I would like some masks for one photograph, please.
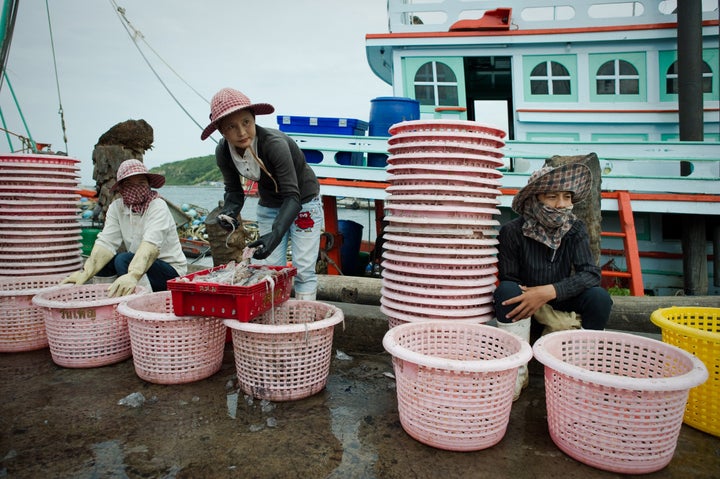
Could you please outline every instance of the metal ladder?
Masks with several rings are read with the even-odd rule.
[[[611,237],[618,237],[623,239],[624,253],[627,267],[627,271],[620,271],[602,270],[602,276],[628,278],[630,292],[632,296],[644,296],[644,292],[643,283],[636,232],[633,214],[631,206],[631,200],[629,191],[603,192],[603,198],[616,198],[618,202],[618,211],[621,231],[617,232],[610,232],[602,231],[600,236]]]

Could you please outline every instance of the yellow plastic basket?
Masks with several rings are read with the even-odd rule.
[[[678,347],[698,357],[705,365],[709,374],[709,378],[705,383],[690,390],[689,396],[683,421],[687,424],[695,428],[713,435],[720,437],[720,308],[702,307],[672,307],[655,310],[651,316],[651,321],[662,329],[662,340],[667,343]]]

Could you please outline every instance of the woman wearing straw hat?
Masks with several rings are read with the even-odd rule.
[[[296,299],[315,300],[318,280],[315,270],[324,222],[324,215],[319,194],[319,182],[306,161],[303,153],[293,139],[278,130],[257,126],[255,116],[274,112],[274,107],[266,103],[252,103],[248,97],[239,91],[226,87],[214,95],[211,102],[210,123],[200,135],[203,141],[217,129],[222,136],[215,150],[217,164],[223,175],[225,187],[223,211],[218,216],[219,224],[229,231],[237,227],[237,219],[245,200],[241,176],[257,182],[259,198],[257,216],[260,238],[246,246],[254,249],[253,257],[257,263],[284,266],[287,262],[287,246],[291,242],[293,266],[297,269],[294,285]]]
[[[109,287],[110,296],[122,296],[132,293],[141,278],[146,275],[153,291],[166,291],[168,280],[185,274],[187,270],[187,261],[182,251],[174,219],[166,203],[153,188],[161,188],[165,182],[164,176],[148,172],[146,166],[138,159],[129,159],[120,164],[117,173],[117,181],[110,191],[118,191],[121,196],[112,202],[108,208],[103,229],[98,235],[90,255],[85,262],[82,270],[73,273],[61,282],[83,284],[96,275],[100,277],[119,276]],[[126,252],[116,253],[121,246],[125,247]]]
[[[530,340],[531,318],[541,310],[551,309],[561,314],[567,312],[580,317],[582,328],[603,330],[609,318],[612,301],[607,291],[600,286],[601,272],[591,252],[588,233],[584,223],[572,214],[572,205],[586,199],[592,183],[592,173],[586,165],[578,162],[555,167],[544,167],[532,174],[526,186],[521,189],[513,199],[512,208],[520,216],[502,226],[499,233],[498,258],[499,284],[494,294],[495,309],[498,327],[516,334],[526,341]],[[522,388],[527,385],[527,369],[520,369],[515,394],[517,399]]]

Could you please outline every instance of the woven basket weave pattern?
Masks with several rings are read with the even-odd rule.
[[[503,438],[508,425],[519,362],[502,364],[508,357],[521,351],[521,340],[496,328],[479,324],[441,321],[428,322],[411,322],[391,328],[385,335],[384,346],[393,356],[400,422],[405,431],[416,440],[437,448],[459,451],[471,451],[491,447]],[[477,364],[489,361],[499,362],[495,370],[480,371],[470,367],[463,369],[465,364]],[[414,361],[402,358],[398,347],[408,350],[418,358]],[[530,359],[530,350],[527,346],[524,362]],[[436,366],[444,359],[451,360],[443,367]]]
[[[46,348],[48,344],[43,311],[32,303],[32,298],[37,294],[58,285],[65,275],[52,275],[48,276],[13,277],[0,280],[0,352],[18,352],[29,351]]]
[[[545,365],[545,382],[548,423],[551,437],[558,447],[573,458],[597,468],[625,474],[637,474],[653,472],[665,467],[671,460],[676,446],[689,389],[688,382],[699,384],[705,376],[705,370],[697,370],[698,362],[682,350],[668,346],[661,342],[629,334],[579,330],[552,333],[540,338],[534,345],[535,357]]]
[[[285,401],[301,399],[316,394],[326,386],[330,366],[334,326],[343,319],[342,311],[336,307],[319,302],[290,300],[248,323],[241,323],[237,321],[226,321],[232,328],[233,345],[239,385],[243,392],[254,397],[274,401]],[[298,326],[291,332],[287,326]]]
[[[119,306],[118,310],[127,320],[131,343],[134,367],[137,375],[146,381],[159,384],[182,384],[207,378],[217,372],[222,366],[226,329],[221,319],[198,317],[180,317],[174,315],[171,292],[165,291],[141,296]]]
[[[36,305],[42,306],[44,310],[46,330],[52,359],[58,365],[70,368],[85,368],[102,366],[116,363],[131,358],[131,345],[126,319],[117,312],[117,306],[120,302],[131,299],[134,295],[115,298],[108,297],[108,286],[104,284],[65,287],[38,294],[33,300]],[[145,291],[139,288],[135,291],[139,293]]]
[[[651,317],[652,321],[662,329],[662,338],[664,342],[678,347],[698,357],[707,367],[709,374],[709,379],[703,384],[690,390],[689,396],[684,416],[684,422],[693,427],[716,436],[720,437],[720,308],[675,307],[656,310]]]

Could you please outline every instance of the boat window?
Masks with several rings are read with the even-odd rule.
[[[588,16],[592,18],[609,18],[632,17],[642,16],[644,12],[644,5],[640,2],[619,2],[617,3],[601,4],[591,5],[588,9]]]
[[[424,64],[418,69],[415,75],[414,80],[415,99],[419,100],[421,105],[450,106],[458,105],[458,88],[457,77],[451,68],[447,65],[441,62],[432,61]]]
[[[666,75],[666,94],[676,94],[679,92],[678,79],[678,62],[674,61],[668,69]],[[703,61],[702,64],[702,89],[703,93],[712,93],[713,89],[712,88],[713,73],[711,67],[707,62]]]
[[[639,94],[639,77],[638,72],[634,65],[627,61],[616,59],[604,63],[599,67],[596,77],[596,93],[599,95],[635,95]]]
[[[530,75],[530,81],[531,93],[534,95],[571,95],[571,88],[570,75],[567,69],[560,63],[553,61],[544,61],[533,68]]]
[[[528,22],[541,21],[569,20],[575,18],[575,9],[571,6],[548,6],[546,7],[532,7],[524,8],[520,13],[521,19]]]

